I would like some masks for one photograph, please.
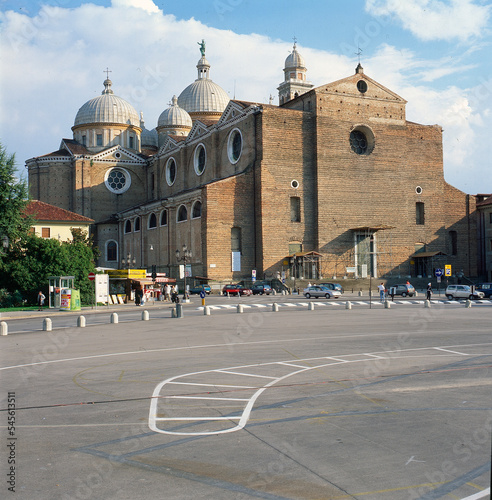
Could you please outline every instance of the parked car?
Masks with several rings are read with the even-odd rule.
[[[269,295],[273,292],[271,287],[269,286],[271,285],[263,284],[255,284],[251,286],[252,293],[254,294],[258,294],[262,295],[264,294]]]
[[[228,284],[230,285],[225,285],[222,290],[223,295],[244,295],[248,296],[253,294],[252,290],[248,288],[246,288],[238,284]]]
[[[211,294],[211,287],[208,285],[197,285],[193,287],[190,287],[189,292],[191,294],[200,294],[202,291],[209,295]]]
[[[492,283],[480,283],[475,286],[475,290],[478,291],[483,292],[485,298],[492,298]]]
[[[333,298],[338,298],[341,296],[341,292],[338,290],[331,290],[326,287],[318,285],[314,285],[304,289],[303,293],[306,298],[317,297],[324,297],[328,299]]]
[[[337,283],[320,283],[319,286],[323,286],[326,287],[331,290],[337,290],[341,292],[343,295],[344,291],[344,290],[341,284]]]
[[[407,295],[411,297],[415,295],[415,288],[410,284],[396,284],[398,285],[393,285],[387,289],[387,293],[390,295],[393,287],[394,291],[394,295],[401,295],[402,297],[406,297]]]
[[[446,297],[450,300],[455,299],[464,298],[472,300],[473,299],[484,299],[484,292],[476,291],[472,292],[471,286],[465,285],[448,285],[445,292]]]

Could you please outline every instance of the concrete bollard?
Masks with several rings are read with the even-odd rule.
[[[418,297],[419,294],[416,290],[415,293],[415,297]]]
[[[272,312],[278,312],[279,308],[278,304],[277,303],[273,303],[272,306]]]
[[[348,309],[352,309],[352,303],[349,301],[346,302],[346,307],[344,308]]]
[[[286,291],[284,290],[282,290],[282,295],[286,295]]]
[[[313,311],[315,307],[314,308],[314,304],[313,302],[309,302],[308,305],[308,309],[309,311]]]
[[[228,299],[230,296],[229,292],[226,293]]]
[[[425,300],[424,307],[426,308],[430,308],[431,306],[431,304],[429,300]]]
[[[0,334],[3,336],[7,336],[8,334],[8,326],[6,322],[5,321],[1,321],[3,322],[0,322]]]
[[[467,308],[471,308],[472,306],[472,301],[469,299],[467,299],[465,303],[465,307]]]
[[[118,314],[115,312],[113,312],[110,317],[110,322],[113,324],[118,324]]]
[[[209,316],[211,315],[211,310],[209,306],[205,306],[204,309],[204,315]]]
[[[171,311],[171,318],[176,318],[176,312],[174,308],[172,308]]]
[[[276,289],[273,289],[272,292],[273,295],[275,296],[277,293]]]
[[[142,318],[141,316],[142,321],[148,321],[149,319],[149,312],[147,310],[143,310],[145,311],[142,311]]]
[[[180,303],[176,304],[176,318],[182,318],[183,316],[183,307]]]
[[[52,331],[52,320],[49,318],[45,318],[43,321],[43,331]]]
[[[77,318],[77,327],[84,328],[82,327],[86,327],[86,318],[82,315]]]
[[[361,295],[362,297],[362,293],[361,289],[358,293],[359,298]]]
[[[391,309],[391,303],[387,300],[385,300],[384,307],[389,309],[390,307]]]
[[[244,312],[244,308],[242,304],[238,304],[237,307],[237,313],[242,313]]]

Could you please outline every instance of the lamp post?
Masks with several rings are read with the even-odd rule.
[[[297,257],[295,253],[294,253],[290,260],[292,265],[292,271],[294,282],[294,293],[296,290],[296,274],[297,268],[296,270],[297,264]]]
[[[182,257],[179,249],[176,249],[176,258],[178,262],[184,262],[184,282],[183,301],[186,301],[188,298],[187,294],[186,281],[186,269],[187,261],[191,259],[192,257],[192,251],[188,249],[186,245],[183,245],[182,250]]]
[[[127,266],[126,267],[127,269],[131,269],[132,265],[135,266],[136,264],[136,258],[134,257],[129,253],[128,252],[126,259],[124,257],[121,262],[123,267]]]

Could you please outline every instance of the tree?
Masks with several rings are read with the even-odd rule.
[[[23,237],[29,232],[32,222],[30,218],[25,216],[23,212],[28,202],[28,189],[26,180],[16,178],[15,155],[8,155],[4,147],[0,143],[0,238],[8,238],[8,244],[15,247]]]

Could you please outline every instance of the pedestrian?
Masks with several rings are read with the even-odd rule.
[[[383,303],[384,303],[385,299],[385,287],[382,281],[381,283],[378,287],[379,292],[380,296],[380,302]]]
[[[39,292],[37,297],[37,301],[38,309],[40,312],[43,308],[45,300],[45,297],[41,290]]]
[[[140,285],[135,291],[135,304],[136,306],[140,306],[142,304],[143,292],[142,286]]]
[[[432,291],[432,287],[431,283],[428,283],[427,290],[427,300],[431,300]]]
[[[170,302],[171,298],[171,288],[169,284],[170,283],[166,283],[165,287],[164,288],[164,293],[166,302],[168,299]]]
[[[389,293],[391,297],[391,300],[394,301],[395,289],[395,287],[390,287]]]

